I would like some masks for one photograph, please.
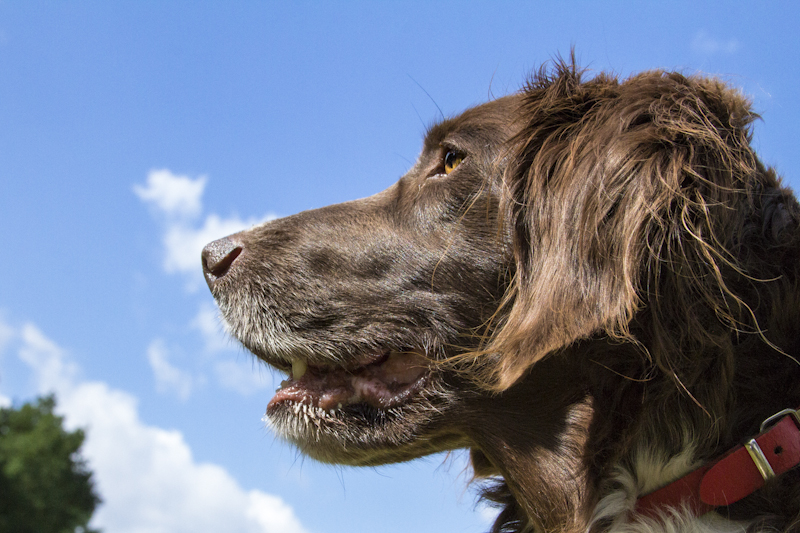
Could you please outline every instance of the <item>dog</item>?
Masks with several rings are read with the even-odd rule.
[[[288,375],[266,409],[272,428],[306,455],[330,464],[375,465],[405,461],[440,451],[467,448],[483,497],[501,510],[491,532],[709,532],[800,531],[800,417],[800,205],[751,148],[751,125],[757,117],[746,97],[717,79],[658,70],[620,80],[604,73],[589,77],[570,60],[541,68],[519,92],[475,107],[429,128],[418,161],[396,184],[374,196],[281,218],[208,244],[201,256],[206,279],[230,333],[259,358]]]

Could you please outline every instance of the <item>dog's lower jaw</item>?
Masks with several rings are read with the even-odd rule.
[[[358,403],[331,410],[326,410],[302,402],[283,402],[270,408],[265,419],[278,436],[296,446],[301,452],[321,462],[354,466],[374,466],[407,461],[438,452],[467,447],[470,443],[462,433],[446,423],[448,416],[454,408],[454,399],[449,396],[443,383],[431,375],[427,381],[426,388],[418,393],[405,404],[385,409],[378,408],[364,403]]]

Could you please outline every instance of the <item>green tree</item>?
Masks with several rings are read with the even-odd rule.
[[[63,419],[53,413],[56,401],[52,395],[23,405],[19,408],[0,408],[0,533],[66,533],[89,532],[88,523],[100,499],[95,493],[91,473],[78,453],[85,436],[81,429],[69,433],[62,428]]]

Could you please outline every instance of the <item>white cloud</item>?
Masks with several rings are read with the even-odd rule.
[[[288,506],[278,497],[257,491],[249,491],[248,496],[249,504],[247,510],[247,517],[260,525],[264,531],[272,531],[281,532],[298,531],[298,524],[292,509]]]
[[[249,361],[245,362],[241,362],[230,360],[226,360],[220,361],[215,364],[215,373],[220,384],[225,388],[246,396],[263,390],[272,386],[271,371],[264,365],[253,359],[248,356]]]
[[[259,219],[254,217],[243,219],[236,215],[224,218],[216,214],[208,214],[203,221],[197,222],[202,212],[202,195],[208,179],[204,176],[193,179],[187,176],[173,174],[170,170],[152,170],[148,175],[146,186],[134,185],[134,191],[141,200],[155,208],[164,220],[164,232],[163,236],[164,256],[163,268],[168,273],[177,273],[187,275],[187,290],[194,291],[203,284],[200,257],[203,247],[210,242],[260,223],[277,218],[275,215],[269,214]]]
[[[244,220],[235,215],[229,218],[222,218],[214,214],[207,216],[202,225],[198,227],[192,225],[176,223],[167,225],[163,240],[165,251],[164,270],[169,273],[201,273],[200,260],[201,252],[204,246],[212,241],[240,231],[261,222],[275,218],[268,216],[261,220],[253,218]]]
[[[15,332],[12,327],[7,324],[4,320],[4,313],[0,311],[0,361],[1,361],[7,347],[15,336]],[[6,408],[11,406],[13,402],[12,402],[11,398],[0,393],[0,408]],[[2,383],[2,376],[0,376],[0,383]]]
[[[216,354],[227,359],[217,360],[214,365],[214,371],[218,383],[225,388],[246,396],[273,386],[272,373],[267,366],[239,347],[225,331],[224,322],[220,320],[217,308],[206,303],[202,303],[190,326],[199,331],[205,342],[205,348],[208,353]],[[230,359],[232,353],[239,353],[237,360]]]
[[[190,448],[180,432],[147,425],[139,418],[136,398],[124,391],[111,388],[103,382],[81,381],[77,378],[79,369],[64,350],[51,341],[35,325],[27,324],[21,330],[19,356],[28,365],[35,376],[40,393],[57,392],[59,413],[63,414],[68,428],[87,428],[83,454],[93,472],[103,503],[96,513],[91,525],[116,533],[197,533],[227,531],[251,533],[305,533],[293,510],[278,497],[255,490],[245,490],[221,466],[195,461]]]
[[[134,185],[134,191],[141,200],[150,204],[168,217],[183,218],[181,219],[193,218],[200,214],[202,207],[201,199],[207,180],[205,175],[194,179],[184,175],[177,175],[166,169],[152,170],[148,173],[146,186]]]
[[[68,389],[76,379],[78,374],[77,365],[71,361],[65,351],[50,340],[33,324],[28,323],[22,326],[21,333],[23,344],[19,351],[19,358],[36,372],[37,382],[39,386],[40,392],[57,391]]]
[[[184,401],[188,399],[197,381],[188,373],[176,367],[169,362],[169,352],[161,339],[156,339],[150,345],[147,350],[148,361],[153,372],[156,380],[157,387],[160,392],[167,392],[175,394]]]
[[[8,325],[4,322],[3,317],[3,313],[0,313],[0,356],[2,356],[8,343],[11,341],[14,335],[14,330]]]
[[[208,179],[203,176],[195,178],[173,174],[169,169],[150,171],[145,185],[134,185],[134,191],[141,200],[155,209],[158,219],[163,225],[163,268],[165,272],[184,275],[186,282],[186,289],[193,292],[204,285],[200,258],[203,247],[212,241],[278,217],[268,214],[260,219],[253,217],[244,219],[236,215],[222,217],[215,213],[203,214],[202,196]],[[161,341],[152,344],[148,349],[148,359],[155,376],[160,391],[172,391],[185,401],[200,380],[170,363],[168,352]],[[223,387],[247,395],[270,386],[272,381],[252,369],[252,365],[227,360],[215,362],[214,373]],[[190,326],[201,334],[207,353],[223,352],[235,345],[225,333],[224,326],[219,319],[215,308],[203,302]]]
[[[730,39],[725,41],[717,39],[708,34],[705,30],[699,30],[696,34],[691,44],[692,50],[697,53],[704,55],[714,55],[719,53],[730,54],[737,52],[739,48],[739,42],[735,39]]]
[[[119,533],[157,532],[174,533],[235,531],[275,533],[302,532],[302,527],[291,509],[279,498],[256,490],[246,491],[219,465],[195,462],[189,447],[180,433],[146,425],[138,417],[135,398],[121,391],[111,390],[103,383],[85,383],[77,387],[73,394],[63,399],[61,405],[73,424],[89,426],[84,453],[96,473],[99,490],[105,501],[92,524]]]

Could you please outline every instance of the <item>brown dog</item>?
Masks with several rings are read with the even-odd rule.
[[[800,529],[800,438],[793,411],[760,428],[770,414],[800,406],[800,261],[800,207],[750,148],[750,124],[756,118],[744,97],[717,80],[653,71],[620,82],[603,74],[585,82],[572,65],[560,64],[550,73],[543,71],[519,93],[474,108],[429,129],[419,161],[393,186],[375,196],[279,219],[209,244],[202,254],[206,278],[232,334],[255,355],[290,375],[266,409],[275,431],[312,457],[331,463],[371,465],[408,460],[442,450],[470,447],[476,476],[488,479],[485,496],[503,507],[493,531],[727,531]]]

